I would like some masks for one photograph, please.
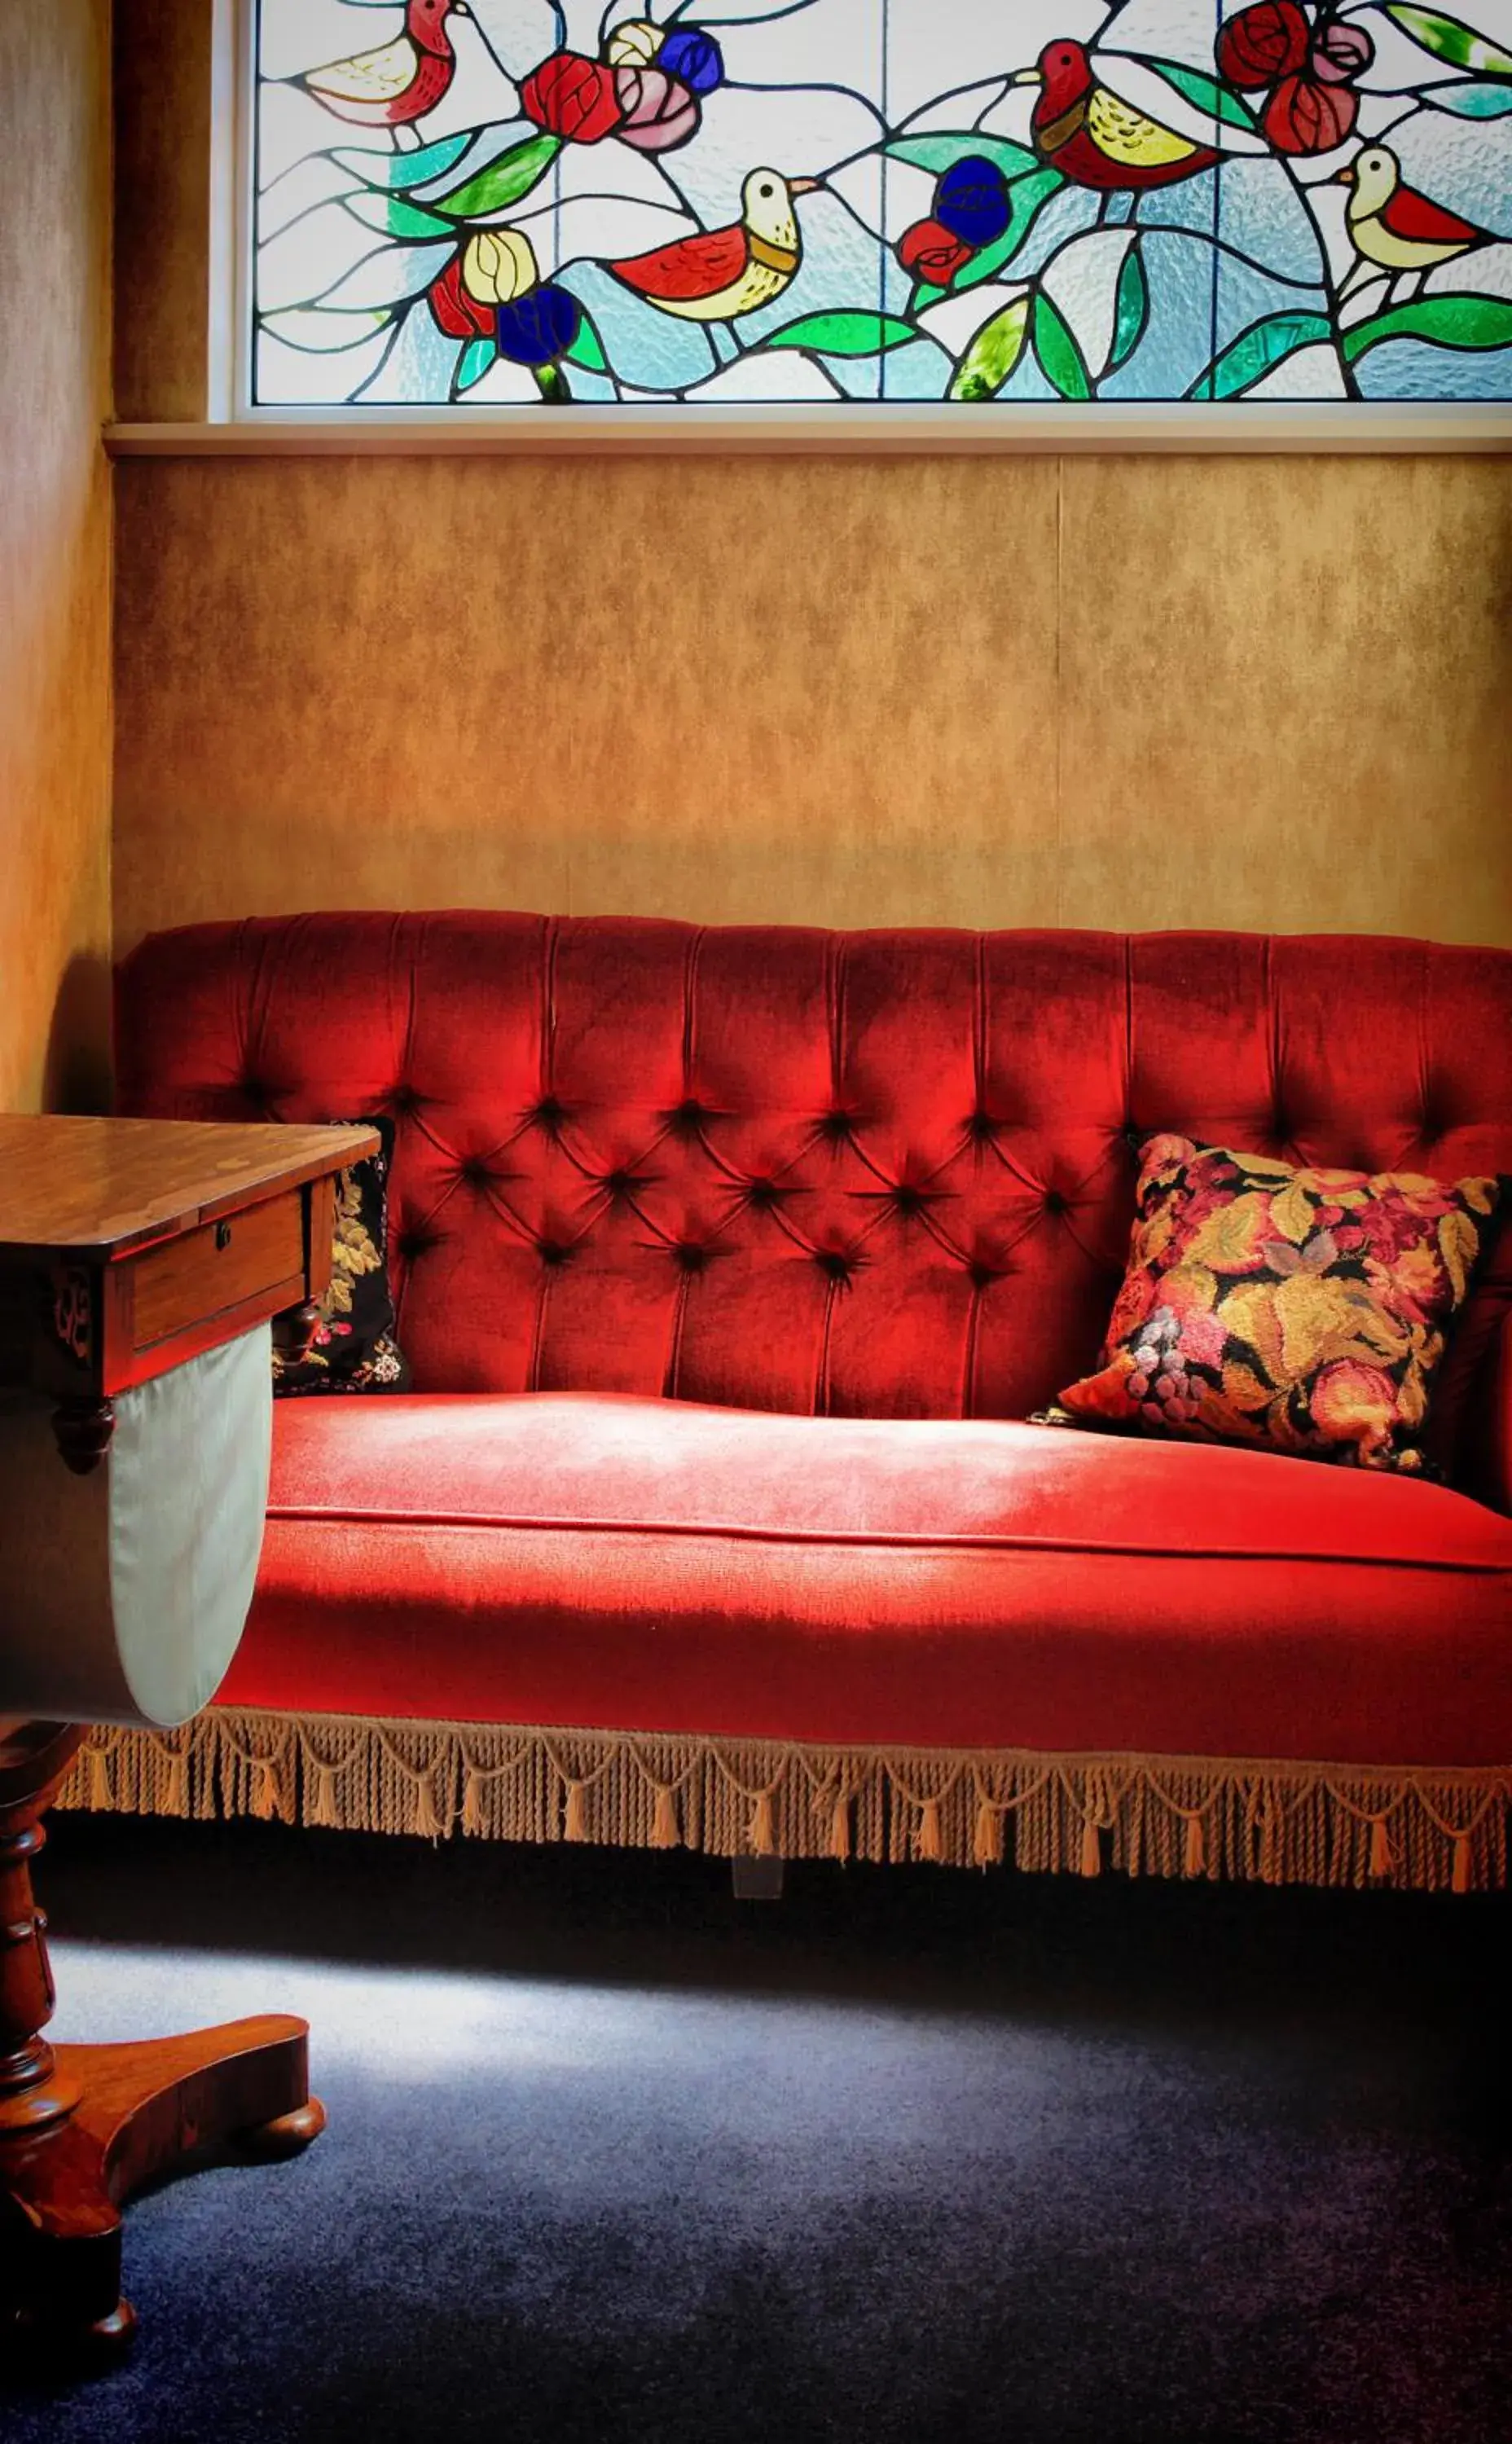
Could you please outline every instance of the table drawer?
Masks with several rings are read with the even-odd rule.
[[[148,1250],[130,1262],[133,1344],[138,1350],[278,1286],[297,1282],[293,1296],[301,1296],[304,1258],[302,1193],[297,1189]]]

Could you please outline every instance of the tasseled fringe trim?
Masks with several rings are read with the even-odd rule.
[[[1010,1856],[1019,1868],[1288,1882],[1465,1891],[1505,1887],[1512,1769],[1363,1768],[1268,1761],[827,1748],[707,1737],[253,1713],[214,1707],[175,1731],[91,1730],[57,1799],[60,1805],[205,1819],[249,1815],[331,1828],[546,1842],[559,1840],[738,1854],[994,1865]]]

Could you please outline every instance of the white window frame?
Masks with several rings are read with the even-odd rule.
[[[1067,403],[1045,407],[903,405],[625,408],[621,406],[441,409],[261,406],[251,399],[252,197],[249,176],[256,82],[254,0],[213,0],[210,187],[210,296],[206,417],[200,423],[111,425],[105,438],[113,454],[1512,454],[1512,405],[1357,403]]]

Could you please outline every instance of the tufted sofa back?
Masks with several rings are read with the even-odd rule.
[[[1159,1128],[1296,1160],[1456,1176],[1512,1169],[1512,954],[1376,937],[710,928],[661,921],[456,913],[328,915],[201,926],[147,938],[119,972],[120,1108],[162,1117],[396,1118],[392,1235],[402,1336],[420,1390],[610,1389],[784,1411],[919,1416],[1023,1415],[1093,1361],[1126,1253],[1137,1139]],[[1455,1364],[1466,1379],[1509,1294],[1505,1264],[1483,1289]]]

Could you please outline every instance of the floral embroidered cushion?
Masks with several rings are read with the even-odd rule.
[[[1495,1176],[1447,1184],[1417,1175],[1303,1168],[1159,1134],[1144,1146],[1128,1268],[1113,1311],[1097,1371],[1069,1386],[1045,1420],[1246,1444],[1363,1467],[1425,1473],[1423,1436],[1431,1382],[1499,1207],[1502,1184]]]
[[[394,1138],[393,1121],[378,1117],[355,1123],[378,1130],[381,1141],[378,1152],[341,1170],[337,1180],[332,1270],[329,1286],[319,1303],[320,1320],[305,1356],[295,1360],[273,1344],[273,1391],[280,1397],[406,1389],[410,1371],[394,1335],[395,1316],[387,1271],[387,1190]]]

